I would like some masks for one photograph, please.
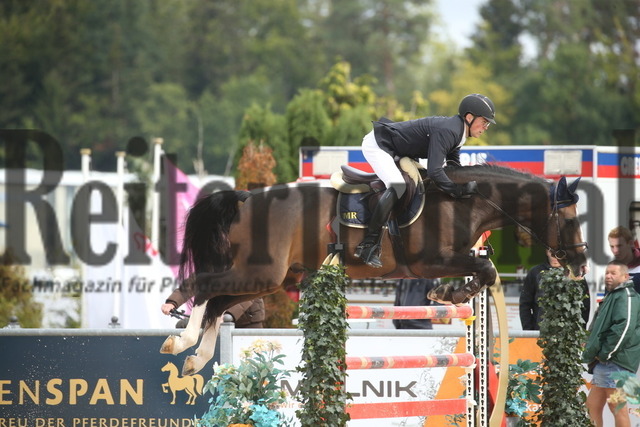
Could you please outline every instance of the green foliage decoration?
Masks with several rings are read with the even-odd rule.
[[[541,273],[540,287],[543,294],[538,301],[543,314],[540,324],[540,336],[537,344],[542,348],[543,358],[541,374],[542,378],[542,393],[541,406],[536,415],[536,421],[544,425],[551,425],[559,427],[592,426],[585,409],[586,395],[578,390],[583,383],[582,374],[584,369],[581,363],[581,355],[583,346],[586,341],[586,330],[581,313],[584,295],[581,286],[576,282],[564,276],[563,268],[552,268]]]
[[[302,365],[296,369],[304,375],[300,383],[298,400],[302,403],[302,409],[295,411],[302,427],[329,426],[345,426],[350,417],[345,411],[345,405],[351,397],[344,388],[346,373],[346,345],[348,324],[345,317],[346,305],[345,289],[347,285],[347,277],[343,265],[329,266],[323,265],[319,271],[301,284],[303,293],[300,305],[299,328],[303,331],[304,339],[302,354]]]
[[[541,391],[540,376],[540,363],[531,361],[519,359],[516,364],[509,364],[509,379],[507,387],[507,394],[505,404],[505,411],[508,416],[515,416],[525,419],[527,416],[529,402],[541,404],[540,395]]]

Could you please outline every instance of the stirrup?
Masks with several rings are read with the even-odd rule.
[[[379,258],[381,249],[380,245],[376,243],[364,242],[358,245],[354,254],[354,256],[361,258],[366,264],[374,268],[381,268],[383,264]]]

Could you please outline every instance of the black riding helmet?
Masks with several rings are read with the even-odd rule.
[[[466,114],[470,113],[475,116],[481,116],[493,124],[495,124],[495,108],[493,102],[486,96],[479,94],[471,94],[464,97],[460,103],[459,108],[459,114],[464,119]]]

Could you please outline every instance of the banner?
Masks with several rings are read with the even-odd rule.
[[[213,360],[200,373],[185,376],[181,374],[184,353],[179,357],[158,353],[166,335],[127,335],[85,336],[71,332],[65,335],[0,335],[0,347],[4,349],[0,355],[0,426],[31,427],[109,427],[156,426],[189,427],[208,410],[210,394],[202,395],[204,384],[211,378]],[[216,352],[214,361],[220,360]]]
[[[86,265],[83,283],[83,328],[107,328],[115,315],[118,319],[118,327],[137,329],[165,329],[174,327],[177,320],[161,313],[160,307],[167,297],[177,285],[173,271],[162,260],[156,248],[152,245],[150,240],[135,222],[131,222],[127,211],[123,216],[124,224],[108,223],[91,224],[90,233],[92,250],[98,253],[103,252],[108,245],[118,243],[116,237],[120,231],[125,238],[118,245],[117,252],[110,262],[102,266]],[[91,212],[96,215],[103,211],[98,197],[91,197]],[[149,259],[148,265],[139,262],[125,263],[125,258],[136,260]]]

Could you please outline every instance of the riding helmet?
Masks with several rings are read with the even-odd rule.
[[[463,118],[468,112],[476,116],[482,116],[491,123],[495,125],[495,108],[493,102],[486,96],[479,94],[470,94],[463,98],[459,106],[459,113]]]

